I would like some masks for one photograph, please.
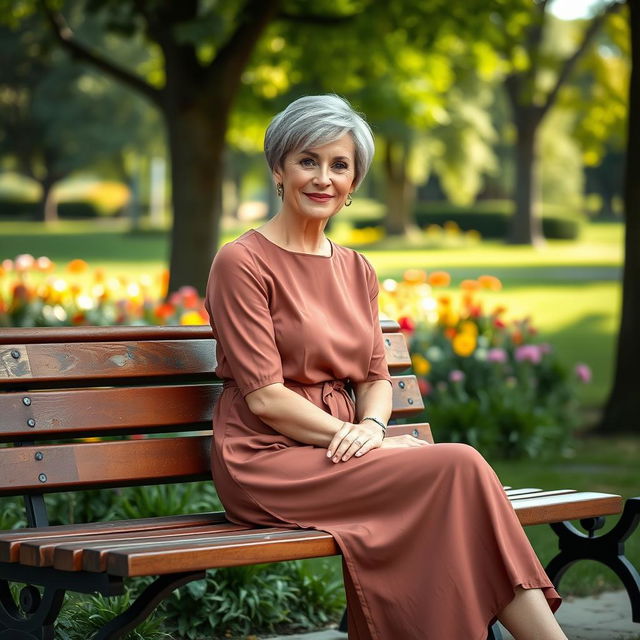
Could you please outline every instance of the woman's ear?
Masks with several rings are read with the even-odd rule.
[[[272,174],[274,182],[274,185],[282,184],[283,182],[283,178],[281,172],[278,170],[274,170]]]

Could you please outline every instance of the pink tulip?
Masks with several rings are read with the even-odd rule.
[[[583,363],[578,363],[575,367],[575,373],[579,381],[586,384],[590,382],[592,378],[592,374],[591,370],[589,366]]]

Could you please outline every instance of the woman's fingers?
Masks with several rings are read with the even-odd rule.
[[[346,423],[335,435],[328,448],[327,457],[331,457],[333,462],[345,461],[349,459],[358,452],[360,456],[368,451],[380,445],[379,439],[374,436],[360,425],[355,425],[351,423]]]
[[[334,457],[338,455],[337,451],[343,440],[350,432],[353,425],[347,422],[344,422],[340,429],[336,433],[332,439],[328,447],[327,453],[327,457]]]

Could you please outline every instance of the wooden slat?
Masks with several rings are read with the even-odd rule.
[[[152,432],[209,430],[215,405],[221,392],[221,382],[206,385],[164,386],[82,389],[28,393],[11,392],[0,395],[0,442],[12,442],[18,440],[44,440],[50,438],[92,436],[119,433],[148,433]],[[391,417],[398,418],[415,413],[423,406],[413,380],[408,375],[394,379],[394,410]],[[410,397],[415,403],[409,404]],[[404,389],[399,388],[402,381]]]
[[[183,341],[168,340],[148,342],[102,342],[80,343],[22,344],[5,345],[0,348],[0,379],[6,382],[39,383],[64,380],[83,384],[99,382],[103,380],[166,377],[174,378],[181,375],[212,376],[216,365],[215,353],[212,340],[195,340]]]
[[[390,372],[401,372],[410,368],[412,363],[410,357],[405,337],[400,333],[389,333],[384,335],[385,356]]]
[[[185,437],[59,445],[50,445],[46,447],[28,446],[16,448],[0,448],[0,496],[39,491],[45,492],[84,488],[127,486],[149,483],[153,484],[210,478],[209,454],[210,436]],[[42,454],[42,459],[38,460],[37,452]]]
[[[71,536],[63,539],[57,538],[43,538],[21,543],[19,558],[21,564],[32,566],[53,566],[55,554],[55,568],[71,571],[82,570],[82,562],[83,554],[88,550],[93,549],[104,550],[134,544],[138,541],[151,541],[162,538],[164,540],[174,538],[187,539],[205,535],[215,535],[228,531],[246,531],[247,527],[228,522],[190,527],[159,528],[152,531],[137,531],[114,534],[99,534]]]
[[[65,435],[73,437],[102,435],[109,432],[145,432],[175,430],[182,426],[191,431],[211,428],[213,408],[221,392],[221,382],[205,385],[133,387],[100,389],[79,389],[60,391],[44,391],[28,394],[15,392],[0,394],[0,441],[8,442],[25,439],[43,439]],[[25,406],[24,397],[29,397],[30,404]]]
[[[111,487],[210,479],[210,436],[157,438],[89,443],[42,445],[11,448],[0,448],[0,495],[14,495],[23,493],[61,491],[82,488]],[[418,437],[428,440],[432,437],[428,424],[392,426],[390,436],[418,431]]]
[[[393,412],[392,417],[397,418],[414,415],[421,412],[424,408],[424,404],[419,390],[416,377],[413,375],[407,375],[403,376],[392,376],[393,402]]]
[[[517,500],[512,503],[520,521],[523,526],[578,519],[590,517],[610,515],[620,513],[622,509],[622,498],[616,495],[593,492],[576,492],[568,494]]]
[[[577,493],[577,490],[567,489],[560,489],[556,490],[552,490],[544,491],[541,490],[528,493],[519,494],[514,496],[509,496],[510,500],[513,502],[520,500],[528,499],[533,498],[538,498],[557,495],[562,495],[566,494]]]
[[[222,540],[215,538],[195,544],[157,546],[149,550],[135,548],[128,550],[122,549],[107,555],[107,570],[110,574],[131,577],[147,575],[158,575],[180,571],[188,571],[206,567],[224,567],[335,555],[339,553],[339,547],[331,535],[325,532],[314,530],[277,530],[272,533],[256,532],[231,536]]]
[[[224,512],[208,513],[168,516],[106,522],[96,522],[80,524],[52,526],[44,528],[28,528],[17,530],[0,532],[0,562],[18,562],[21,545],[25,542],[37,540],[45,537],[49,540],[55,538],[62,542],[72,537],[76,537],[80,535],[103,535],[129,533],[137,531],[169,530],[195,526],[214,525],[227,522]]]
[[[433,444],[434,442],[431,430],[429,423],[414,423],[416,424],[389,425],[387,432],[387,437],[391,437],[405,434],[412,435],[418,438]]]

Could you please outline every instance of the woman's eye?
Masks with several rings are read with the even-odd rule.
[[[338,170],[346,170],[348,167],[347,163],[340,161],[339,161],[334,164],[334,168]]]
[[[305,158],[301,160],[300,163],[303,167],[310,167],[314,165],[315,163],[313,159],[309,158]]]

